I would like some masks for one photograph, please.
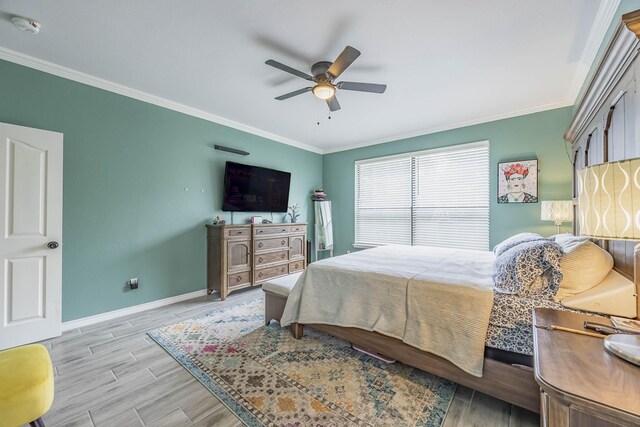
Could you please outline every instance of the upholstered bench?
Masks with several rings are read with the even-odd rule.
[[[270,320],[275,320],[279,322],[282,316],[289,294],[295,285],[302,272],[300,272],[269,280],[262,285],[262,289],[265,294],[265,324],[269,324]]]
[[[19,426],[28,423],[33,427],[45,426],[41,418],[50,408],[53,400],[54,390],[54,378],[52,364],[47,349],[39,343],[0,351],[0,426]]]

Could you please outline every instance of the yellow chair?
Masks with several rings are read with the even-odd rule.
[[[17,427],[27,423],[34,427],[44,427],[41,417],[50,409],[53,399],[54,393],[54,383],[52,363],[46,348],[39,344],[33,344],[6,350],[0,352],[0,427]]]

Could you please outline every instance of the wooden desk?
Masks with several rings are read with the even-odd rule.
[[[584,319],[607,324],[611,323],[603,318],[539,308],[534,310],[534,360],[535,378],[541,388],[541,425],[547,427],[595,427],[640,426],[640,367],[621,359],[605,350],[603,339],[561,331],[546,330],[536,326],[545,326],[556,325],[582,330]]]

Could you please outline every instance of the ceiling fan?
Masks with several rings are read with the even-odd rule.
[[[356,82],[342,82],[334,83],[334,80],[344,72],[361,54],[358,50],[348,45],[333,63],[326,61],[321,61],[312,65],[310,75],[271,59],[264,62],[266,64],[304,79],[315,83],[315,85],[301,89],[274,98],[281,101],[310,91],[318,98],[326,101],[331,112],[336,111],[341,108],[335,95],[337,89],[376,93],[384,93],[386,86],[385,84],[379,84]]]

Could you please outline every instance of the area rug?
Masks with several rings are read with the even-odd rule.
[[[400,363],[386,364],[352,349],[348,342],[308,329],[301,340],[294,339],[288,328],[282,328],[275,322],[264,326],[264,299],[258,298],[248,302],[149,332],[150,336],[189,371],[248,426],[312,427],[347,426],[441,426],[455,392],[455,384],[451,382]]]

